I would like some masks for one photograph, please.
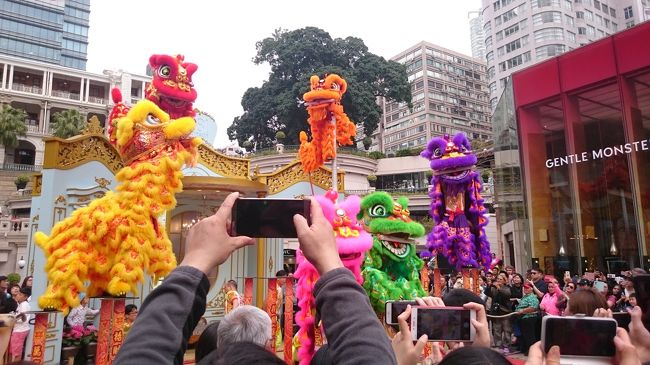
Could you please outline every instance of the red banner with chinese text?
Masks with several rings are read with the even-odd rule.
[[[470,274],[468,269],[462,269],[462,273],[463,287],[465,289],[471,290],[470,279]]]
[[[434,268],[434,296],[437,297],[441,297],[442,293],[441,282],[441,274],[440,269],[436,268]]]
[[[35,316],[33,342],[31,356],[31,361],[32,361],[38,364],[42,364],[44,359],[45,344],[46,340],[46,336],[48,321],[49,313],[37,313]]]
[[[293,358],[292,344],[293,336],[293,298],[294,294],[293,290],[294,280],[291,276],[286,279],[285,289],[284,326],[284,357],[285,363],[290,365],[294,363]]]
[[[253,295],[253,278],[245,278],[244,281],[244,304],[248,305],[252,305]]]
[[[111,330],[111,319],[113,307],[112,300],[102,299],[101,301],[99,326],[97,344],[96,356],[95,361],[96,365],[106,365],[110,363],[109,359]]]
[[[266,311],[271,319],[272,327],[272,339],[271,344],[273,354],[276,350],[275,347],[278,327],[277,314],[277,279],[271,277],[268,281],[268,286],[266,306]]]
[[[125,307],[125,299],[117,299],[113,301],[112,329],[111,340],[110,363],[113,362],[123,342],[124,338],[123,334],[123,330]]]
[[[479,282],[480,270],[478,269],[471,269],[472,280],[473,280],[472,284],[473,292],[478,295],[480,294],[480,287]]]
[[[420,272],[420,278],[422,286],[427,293],[427,297],[429,294],[429,286],[430,282],[427,265],[425,263],[422,268]]]

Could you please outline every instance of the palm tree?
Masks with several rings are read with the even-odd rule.
[[[80,134],[83,129],[85,128],[87,123],[84,116],[74,109],[71,109],[58,112],[53,114],[53,120],[52,125],[53,135],[60,138],[68,138]]]
[[[22,137],[26,136],[27,128],[25,121],[28,116],[24,110],[15,108],[9,105],[4,105],[0,111],[0,145],[2,145],[6,148],[13,148],[19,145],[18,137]]]

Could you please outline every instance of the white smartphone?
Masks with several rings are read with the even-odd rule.
[[[545,316],[542,320],[542,329],[541,333],[542,345],[546,354],[552,346],[557,345],[561,348],[561,364],[612,364],[616,351],[613,339],[616,335],[617,321],[611,318],[587,317],[571,317]]]
[[[416,301],[404,300],[400,300],[398,301],[387,301],[385,305],[385,323],[389,325],[398,325],[398,319],[397,317],[405,311],[408,305],[410,305],[413,307],[418,305]]]
[[[474,326],[472,325],[471,320],[476,318],[476,312],[460,307],[427,307],[418,306],[412,307],[411,318],[411,327],[412,339],[415,341],[425,334],[428,336],[428,341],[447,342],[473,342],[476,334]]]

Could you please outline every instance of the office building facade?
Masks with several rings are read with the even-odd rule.
[[[647,19],[648,9],[647,0],[483,0],[483,28],[485,39],[488,85],[490,92],[490,105],[493,110],[510,76],[514,72],[546,59],[550,58],[610,35],[616,32],[633,26]]]
[[[479,60],[426,42],[422,42],[391,58],[406,66],[412,94],[412,109],[405,103],[389,102],[384,99],[378,100],[383,109],[382,119],[372,135],[372,144],[370,150],[381,151],[391,156],[400,150],[425,147],[428,140],[434,136],[464,132],[471,139],[490,139],[492,134],[489,112],[485,64]]]
[[[483,20],[482,15],[480,11],[476,12],[471,12],[470,15],[471,17],[469,22],[470,24],[470,33],[472,56],[473,57],[483,61],[485,61],[485,37],[483,29]]]
[[[0,0],[0,54],[33,60],[82,70],[86,70],[90,5],[90,0],[31,0],[27,1],[13,0]]]

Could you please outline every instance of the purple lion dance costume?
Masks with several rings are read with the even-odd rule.
[[[429,159],[433,174],[431,181],[432,187],[429,194],[432,200],[430,213],[436,224],[427,237],[427,246],[432,255],[440,253],[448,259],[449,263],[458,270],[468,267],[489,268],[492,258],[489,245],[484,228],[488,221],[485,215],[487,211],[483,204],[483,199],[480,194],[482,186],[479,173],[473,170],[478,158],[472,153],[470,142],[463,133],[458,133],[452,139],[447,135],[443,138],[438,137],[431,139],[421,156]],[[424,256],[430,256],[427,251]]]

